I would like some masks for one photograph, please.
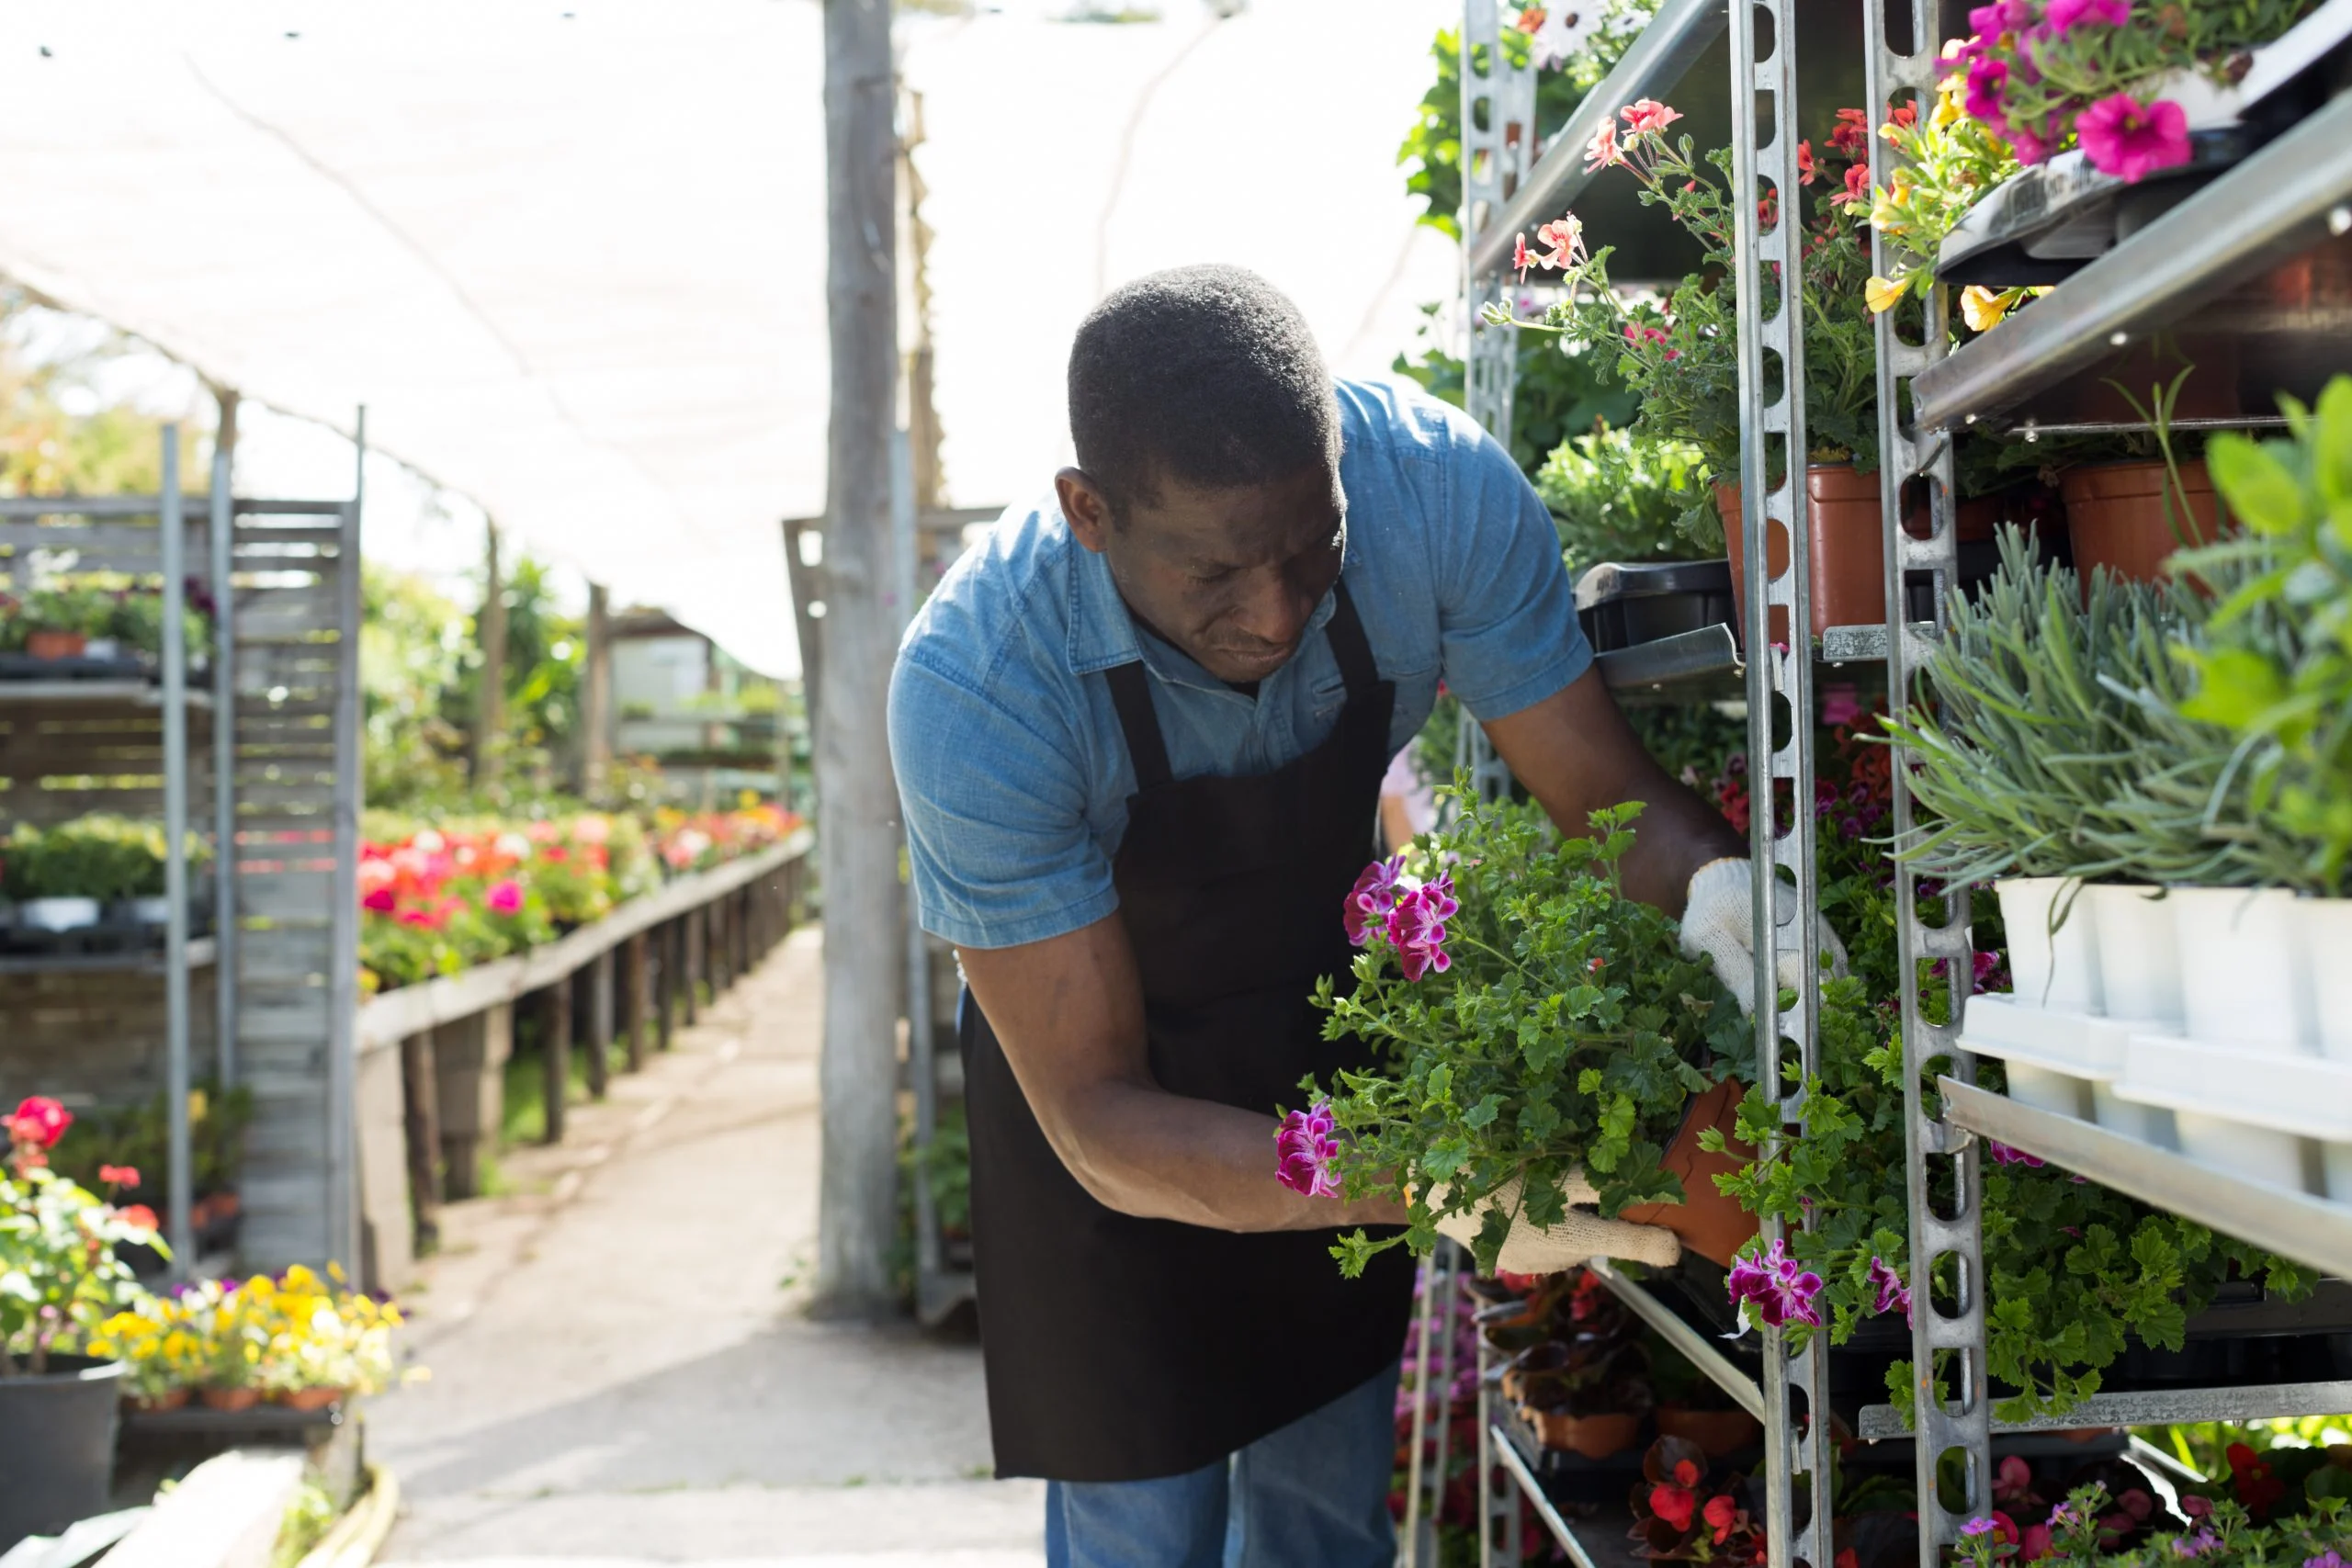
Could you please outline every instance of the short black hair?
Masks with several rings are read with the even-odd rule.
[[[1306,320],[1295,303],[1261,276],[1241,267],[1210,265],[1159,271],[1128,283],[1106,297],[1080,324],[1072,345],[1068,380],[1070,427],[1079,467],[1102,491],[1116,521],[1134,502],[1154,500],[1162,479],[1201,488],[1236,488],[1283,479],[1317,462],[1336,468],[1341,441],[1333,384]]]

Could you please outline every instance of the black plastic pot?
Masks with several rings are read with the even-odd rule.
[[[107,1511],[112,1477],[122,1364],[86,1357],[52,1355],[42,1375],[0,1378],[0,1552],[29,1534],[57,1534],[69,1523]]]
[[[1727,560],[1713,560],[1630,564],[1604,563],[1589,569],[1577,584],[1576,600],[1585,633],[1595,652],[1631,647],[1733,621],[1733,584]]]

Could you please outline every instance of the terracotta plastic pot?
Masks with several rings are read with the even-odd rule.
[[[1602,1460],[1633,1448],[1638,1440],[1639,1416],[1628,1413],[1578,1416],[1555,1411],[1529,1410],[1522,1412],[1535,1429],[1540,1442],[1548,1450],[1573,1452],[1589,1460]]]
[[[1811,636],[1818,637],[1831,626],[1885,623],[1883,547],[1879,474],[1858,474],[1850,465],[1819,465],[1806,468],[1808,535],[1812,576],[1810,608]],[[1744,572],[1741,487],[1720,483],[1713,493],[1724,525],[1737,619],[1745,637],[1746,592]],[[1788,642],[1784,611],[1774,610],[1771,641]],[[1775,574],[1787,565],[1784,544],[1772,551],[1770,565]]]
[[[1723,1459],[1761,1439],[1761,1425],[1745,1409],[1704,1410],[1662,1404],[1655,1413],[1659,1436],[1680,1438],[1695,1444],[1711,1459]]]
[[[1758,1233],[1758,1219],[1716,1188],[1713,1177],[1735,1173],[1754,1161],[1754,1149],[1736,1137],[1736,1111],[1746,1086],[1728,1078],[1691,1102],[1683,1124],[1663,1156],[1663,1168],[1679,1178],[1686,1194],[1685,1202],[1629,1206],[1619,1217],[1630,1222],[1661,1226],[1677,1234],[1685,1249],[1727,1269],[1736,1250]],[[1710,1126],[1724,1134],[1724,1150],[1714,1154],[1699,1147],[1699,1134]]]
[[[285,1408],[305,1412],[320,1410],[334,1404],[346,1397],[348,1390],[336,1387],[306,1387],[282,1392],[274,1396],[273,1402]]]
[[[40,628],[28,633],[26,647],[28,653],[33,658],[44,660],[62,660],[81,657],[85,651],[87,641],[85,633]]]
[[[187,1404],[191,1396],[191,1390],[181,1386],[153,1396],[135,1397],[129,1401],[130,1407],[138,1412],[150,1414],[179,1409]]]
[[[219,1411],[232,1413],[250,1410],[260,1403],[261,1391],[252,1387],[233,1388],[207,1387],[199,1391],[198,1396],[205,1406]]]
[[[2151,460],[2090,466],[2068,470],[2060,478],[2075,565],[2086,591],[2093,568],[2100,566],[2131,581],[2155,581],[2164,576],[2164,563],[2180,545],[2166,510],[2167,475],[2163,462]],[[2187,493],[2188,516],[2177,520],[2185,535],[2199,544],[2219,537],[2227,521],[2204,462],[2196,459],[2179,464],[2180,485]],[[2173,498],[2173,512],[2180,510],[2179,498]]]

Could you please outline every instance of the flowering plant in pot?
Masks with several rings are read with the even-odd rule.
[[[1887,121],[1879,132],[1905,157],[1884,187],[1872,187],[1865,215],[1871,229],[1889,236],[1905,254],[1886,278],[1872,275],[1865,286],[1865,300],[1874,314],[1892,308],[1908,294],[1925,300],[1937,281],[1936,260],[1940,246],[1973,205],[2020,167],[2011,148],[1994,129],[1964,112],[1965,75],[1957,72],[1939,82],[1935,101],[1924,119],[1913,113]],[[2026,298],[2047,289],[1991,289],[1973,285],[1962,292],[1962,319],[1970,332],[1986,332]],[[1868,180],[1866,159],[1849,171],[1849,177]],[[1859,202],[1849,210],[1864,212]]]
[[[1633,430],[1643,437],[1690,440],[1717,481],[1713,501],[1721,522],[1711,527],[1695,503],[1681,525],[1693,539],[1724,536],[1736,579],[1742,570],[1736,477],[1740,471],[1740,409],[1733,276],[1735,227],[1729,150],[1699,155],[1690,138],[1669,136],[1679,112],[1647,98],[1621,109],[1624,129],[1605,121],[1586,152],[1589,168],[1624,167],[1642,184],[1641,201],[1660,207],[1704,249],[1704,270],[1686,277],[1660,305],[1630,300],[1610,287],[1607,245],[1587,255],[1582,225],[1571,213],[1539,229],[1537,248],[1520,243],[1519,265],[1562,271],[1564,293],[1539,321],[1521,321],[1501,306],[1489,308],[1494,321],[1563,333],[1590,346],[1615,349],[1617,375],[1642,404]],[[1802,268],[1809,493],[1813,499],[1816,626],[1883,620],[1883,583],[1876,481],[1860,479],[1877,468],[1876,349],[1866,297],[1869,254],[1840,209],[1868,201],[1866,116],[1841,109],[1838,131],[1822,149],[1801,145],[1802,182],[1823,185],[1809,216],[1764,210],[1765,225],[1801,220],[1807,230]],[[1775,295],[1781,283],[1769,276],[1764,287]]]
[[[115,1256],[119,1245],[158,1246],[153,1214],[137,1206],[119,1208],[49,1168],[48,1153],[73,1119],[57,1100],[32,1096],[4,1120],[10,1152],[0,1178],[0,1542],[47,1530],[104,1509],[110,1481],[121,1365],[91,1342],[103,1317],[139,1292],[129,1267]]]
[[[1997,0],[1968,13],[1972,34],[1957,53],[1966,75],[1963,103],[1968,115],[2010,142],[2022,164],[2038,164],[2062,148],[2077,144],[2093,166],[2129,183],[2190,162],[2189,109],[2182,98],[2232,85],[2245,73],[2248,51],[2282,34],[2314,6],[2316,0],[2201,0],[2159,6],[2123,0]]]
[[[1629,429],[1610,429],[1575,436],[1553,451],[1533,483],[1552,514],[1572,574],[1602,562],[1632,563],[1710,558],[1720,547],[1719,527],[1709,503],[1709,469],[1692,443],[1639,434]]]
[[[1346,1273],[1356,1274],[1374,1253],[1401,1242],[1424,1254],[1434,1247],[1442,1216],[1482,1215],[1475,1250],[1483,1271],[1492,1271],[1515,1207],[1535,1226],[1556,1226],[1587,1181],[1602,1216],[1662,1204],[1658,1224],[1678,1224],[1687,1193],[1666,1159],[1684,1127],[1686,1105],[1724,1078],[1749,1029],[1706,963],[1681,955],[1671,920],[1623,895],[1617,872],[1640,807],[1628,804],[1593,814],[1591,835],[1558,842],[1535,807],[1484,804],[1460,788],[1461,815],[1408,855],[1366,868],[1346,907],[1350,932],[1363,946],[1346,990],[1326,977],[1316,991],[1328,1039],[1351,1034],[1381,1049],[1381,1066],[1302,1089],[1330,1097],[1286,1119],[1279,1152],[1285,1183],[1321,1195],[1409,1191],[1410,1224],[1401,1235],[1375,1243],[1359,1230],[1333,1249]]]
[[[1766,1561],[1764,1521],[1749,1511],[1745,1478],[1735,1472],[1717,1476],[1708,1455],[1695,1444],[1672,1435],[1659,1438],[1645,1454],[1642,1478],[1634,1489],[1629,1502],[1634,1523],[1630,1535],[1635,1549],[1645,1561],[1744,1566]]]

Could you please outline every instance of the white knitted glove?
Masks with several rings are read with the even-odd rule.
[[[1532,1225],[1521,1212],[1521,1186],[1516,1178],[1498,1190],[1479,1209],[1442,1218],[1436,1223],[1439,1232],[1471,1250],[1482,1227],[1486,1208],[1500,1207],[1514,1216],[1495,1264],[1498,1271],[1544,1276],[1578,1266],[1595,1257],[1623,1259],[1663,1268],[1674,1265],[1680,1258],[1680,1242],[1674,1233],[1660,1227],[1609,1219],[1579,1211],[1577,1205],[1596,1203],[1599,1195],[1580,1171],[1564,1182],[1563,1196],[1569,1208],[1562,1223],[1548,1229]],[[1442,1204],[1444,1190],[1433,1190],[1430,1201]]]
[[[1754,954],[1751,861],[1743,857],[1726,857],[1704,863],[1690,878],[1680,929],[1680,950],[1689,956],[1704,956],[1746,1012],[1753,1010]],[[1782,923],[1777,933],[1777,975],[1781,988],[1796,988],[1803,979],[1802,953],[1790,900],[1781,900]],[[1847,971],[1847,953],[1826,919],[1817,917],[1819,951],[1830,958],[1833,974],[1843,976]]]

